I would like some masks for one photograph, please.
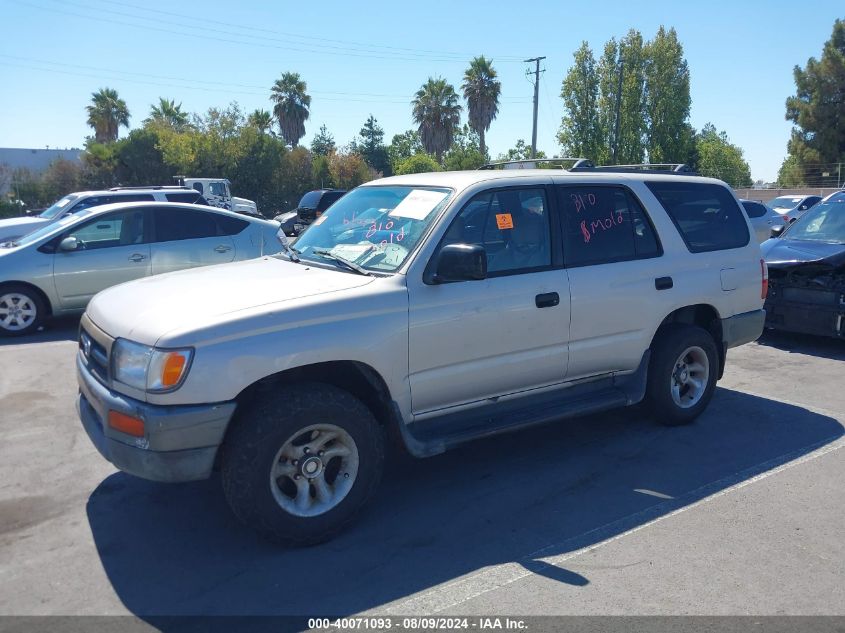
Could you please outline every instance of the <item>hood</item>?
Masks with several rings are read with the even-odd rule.
[[[769,239],[761,245],[761,251],[768,266],[779,268],[808,263],[821,263],[837,267],[845,264],[845,244],[841,244],[803,240],[792,240],[787,237]]]
[[[87,312],[93,322],[111,336],[127,338],[140,343],[153,345],[166,333],[216,321],[225,321],[225,316],[262,307],[278,310],[282,303],[317,295],[360,287],[372,282],[374,278],[336,270],[295,263],[273,257],[264,257],[245,261],[193,269],[144,278],[109,288],[96,295],[88,305]]]
[[[51,221],[50,220],[36,216],[34,217],[19,217],[0,220],[0,242],[22,236]]]

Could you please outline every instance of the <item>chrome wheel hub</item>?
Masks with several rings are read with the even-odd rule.
[[[348,494],[355,482],[359,466],[359,454],[354,440],[343,428],[331,424],[315,424],[298,431],[286,441],[275,457],[270,474],[270,486],[274,499],[283,510],[295,516],[306,517],[318,516],[336,507]]]
[[[705,393],[709,380],[709,359],[705,351],[696,345],[686,349],[676,361],[670,380],[670,386],[673,402],[682,408],[689,408],[697,404]]]
[[[24,329],[33,323],[37,315],[36,307],[32,300],[27,296],[19,293],[9,293],[4,295],[0,295],[0,328],[10,331],[19,331]]]

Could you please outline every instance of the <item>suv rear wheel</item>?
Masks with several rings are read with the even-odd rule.
[[[330,385],[309,383],[282,387],[255,400],[241,410],[223,446],[222,465],[222,480],[225,497],[237,518],[271,540],[297,545],[313,544],[328,540],[350,522],[373,493],[380,479],[383,462],[382,430],[369,409],[350,393]]]
[[[647,399],[651,409],[658,421],[665,425],[674,426],[692,422],[707,406],[713,394],[718,373],[718,356],[715,343],[710,333],[699,326],[674,324],[666,327],[658,334],[652,346],[652,355],[650,363],[647,390]]]

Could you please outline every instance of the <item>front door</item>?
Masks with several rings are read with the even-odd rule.
[[[62,235],[61,239],[75,237],[79,246],[73,251],[64,251],[58,248],[53,256],[54,283],[63,309],[83,309],[94,294],[111,286],[150,275],[150,247],[145,233],[149,218],[149,209],[136,208],[98,216],[75,227]]]
[[[522,187],[496,190],[480,194],[467,203],[452,223],[440,244],[466,243],[483,245],[488,256],[488,279],[427,285],[422,279],[409,280],[410,303],[409,368],[413,414],[420,415],[464,404],[483,402],[487,399],[562,382],[567,370],[570,310],[567,272],[556,264],[557,241],[552,237],[551,216],[545,187]]]

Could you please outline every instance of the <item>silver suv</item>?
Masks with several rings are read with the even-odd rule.
[[[85,429],[102,455],[123,471],[148,479],[171,482],[203,479],[219,468],[226,499],[237,516],[267,537],[283,542],[312,543],[328,539],[346,525],[377,488],[389,435],[417,457],[431,456],[473,439],[646,401],[659,422],[670,425],[690,423],[705,409],[723,372],[727,348],[757,339],[763,328],[767,274],[749,223],[732,191],[721,181],[680,174],[591,167],[567,171],[539,169],[414,174],[377,180],[353,190],[318,218],[292,247],[283,239],[282,253],[250,261],[156,277],[106,290],[94,298],[82,320],[77,364],[79,384],[78,411]]]

